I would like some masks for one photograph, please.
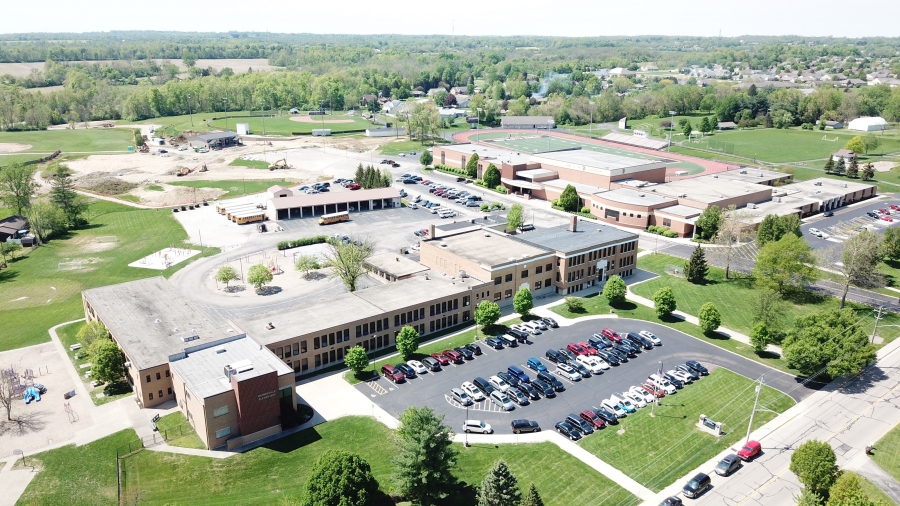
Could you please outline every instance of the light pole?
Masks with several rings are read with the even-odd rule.
[[[465,437],[465,441],[464,445],[465,447],[469,447],[468,438],[468,430],[464,430]],[[466,405],[466,421],[470,420],[469,419],[469,405]]]
[[[227,97],[224,97],[223,100],[224,109],[225,113],[225,130],[229,129],[228,128],[227,103]]]
[[[188,103],[189,107],[189,113],[192,127],[194,126],[192,116],[192,112],[191,95],[189,94],[187,94]]]
[[[669,111],[670,117],[670,129],[669,142],[667,148],[667,152],[670,152],[673,136],[674,116],[676,112],[671,110]]]
[[[751,414],[746,436],[745,443],[750,440],[750,436],[752,429],[755,413],[757,410],[758,402],[762,387],[763,383],[764,375],[759,378],[759,384],[755,387],[756,395],[753,410]]]
[[[595,103],[589,101],[590,109],[590,115],[589,134],[589,138],[592,138],[592,128],[593,118],[592,120],[593,112],[593,107]]]

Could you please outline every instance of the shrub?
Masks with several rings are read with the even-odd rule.
[[[677,233],[671,230],[666,227],[654,225],[650,225],[647,229],[647,232],[672,238],[679,236]]]
[[[277,243],[277,250],[283,250],[315,244],[321,244],[329,241],[329,237],[322,235],[317,236],[288,241],[282,241]]]
[[[488,204],[481,204],[480,209],[483,212],[489,212],[490,208],[489,208]]]
[[[580,313],[584,311],[584,303],[582,298],[573,296],[565,297],[565,303],[569,311],[573,313]]]
[[[506,194],[508,193],[508,189],[504,186],[503,185],[499,185],[494,188],[494,191],[496,191],[499,193]]]
[[[590,214],[590,208],[585,206],[581,208],[580,212],[584,214]]]

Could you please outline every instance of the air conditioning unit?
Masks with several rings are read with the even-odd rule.
[[[130,368],[131,367],[131,363],[130,361],[126,361],[124,364],[124,365],[126,368]]]

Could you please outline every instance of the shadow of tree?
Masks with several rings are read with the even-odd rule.
[[[19,272],[17,271],[6,269],[2,269],[0,272],[0,283],[10,282],[14,280],[19,276]]]
[[[274,286],[268,285],[270,286],[264,286],[257,290],[256,291],[257,295],[266,296],[274,295],[281,292],[282,288],[278,286]]]
[[[20,437],[41,431],[46,427],[45,413],[38,411],[29,411],[18,415],[14,415],[12,420],[4,420],[0,421],[0,435],[9,435],[15,437]]]

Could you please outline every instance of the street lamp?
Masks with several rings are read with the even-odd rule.
[[[673,135],[674,117],[675,113],[677,112],[671,110],[669,111],[670,117],[670,129],[669,142],[667,148],[667,152],[669,152],[671,147]]]
[[[189,107],[189,113],[192,127],[194,126],[192,116],[192,112],[191,95],[189,94],[187,94],[188,103]]]
[[[228,128],[227,121],[228,123],[227,108],[227,97],[222,98],[224,106],[225,114],[225,130],[229,129]]]

